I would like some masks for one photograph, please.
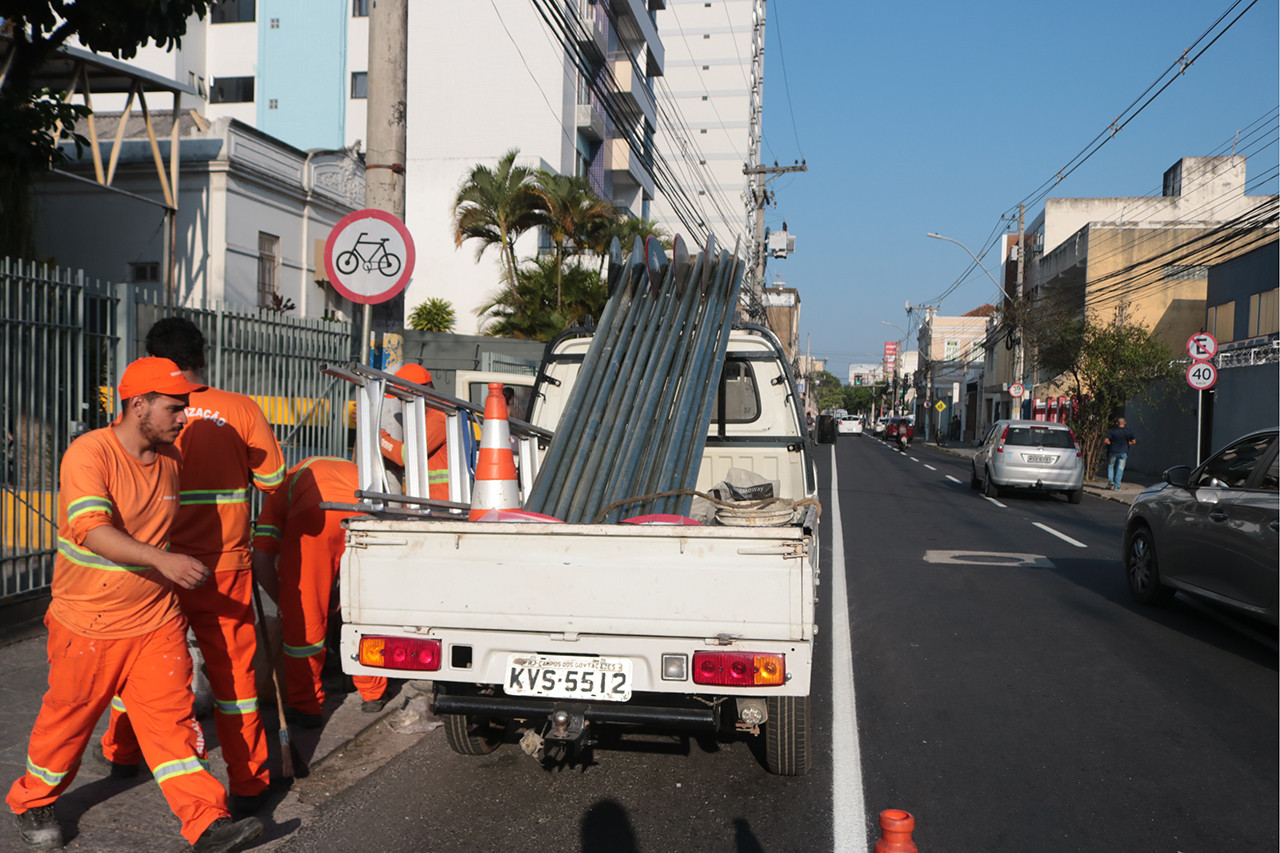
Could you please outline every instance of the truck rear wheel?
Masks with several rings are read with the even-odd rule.
[[[767,699],[766,703],[768,718],[763,726],[765,739],[765,764],[768,771],[777,775],[792,776],[807,774],[811,765],[811,754],[808,742],[808,735],[810,727],[810,714],[808,697],[777,697]]]
[[[486,718],[460,714],[447,714],[443,715],[446,740],[451,749],[458,754],[475,756],[486,755],[494,751],[502,743],[503,729]]]

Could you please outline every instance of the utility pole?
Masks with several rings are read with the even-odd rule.
[[[366,207],[386,211],[403,221],[405,217],[405,171],[407,130],[407,0],[370,0],[369,20],[366,180]],[[379,349],[399,351],[399,332],[403,329],[405,297],[403,291],[393,299],[375,306],[365,305],[363,346],[372,346],[371,333],[378,337]],[[389,367],[384,357],[379,367]],[[394,334],[394,340],[383,337],[389,333]]]
[[[1018,331],[1018,342],[1014,352],[1014,376],[1031,392],[1018,400],[1019,411],[1023,400],[1027,396],[1032,397],[1032,415],[1034,415],[1034,376],[1029,384],[1024,382],[1025,344],[1025,315],[1022,310],[1024,281],[1025,245],[1025,205],[1020,202],[1018,217],[1018,249],[1016,269],[1015,297],[1016,303],[1013,307],[1016,316],[1020,316],[1022,327]],[[1016,416],[1021,418],[1021,410]]]
[[[753,302],[758,301],[764,285],[766,256],[764,215],[765,207],[772,195],[767,186],[769,182],[784,173],[808,171],[804,161],[791,166],[772,166],[750,165],[744,166],[743,173],[751,179],[750,191],[751,195],[750,202],[753,208],[753,218],[750,265],[748,269],[746,285]],[[759,180],[760,176],[767,176],[764,180]]]

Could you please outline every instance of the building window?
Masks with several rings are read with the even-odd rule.
[[[1234,338],[1234,325],[1235,301],[1209,307],[1206,313],[1206,324],[1205,329],[1220,343],[1231,342]]]
[[[211,88],[210,97],[210,103],[250,103],[254,101],[254,77],[215,77]]]
[[[703,65],[702,68],[703,71],[709,70],[709,65]]]
[[[269,308],[274,306],[274,298],[279,294],[279,237],[263,232],[259,232],[258,283],[259,303],[260,307]]]
[[[368,76],[367,72],[352,72],[351,79],[351,99],[367,99],[368,95]]]
[[[369,0],[353,0],[352,7],[352,17],[368,17],[370,4]]]
[[[700,97],[702,101],[708,101],[708,96],[706,95],[704,95]]]
[[[944,343],[944,360],[950,361],[956,359],[959,354],[959,340],[946,340]]]
[[[224,23],[252,22],[256,20],[256,0],[220,0],[214,3],[210,12],[210,21],[215,24]]]
[[[1249,336],[1253,337],[1272,334],[1280,331],[1280,289],[1273,289],[1267,292],[1250,295],[1249,330]]]
[[[269,110],[274,110],[278,108],[278,99],[273,98],[269,99],[268,106]]]
[[[269,24],[270,29],[277,30],[280,26],[280,18],[271,18]]]
[[[149,262],[131,262],[129,265],[129,283],[158,283],[160,280],[160,263],[153,261]]]
[[[1195,280],[1207,278],[1207,267],[1200,265],[1169,265],[1163,268],[1163,276],[1166,279],[1177,280]]]

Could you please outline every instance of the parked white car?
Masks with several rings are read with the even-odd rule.
[[[877,419],[874,426],[873,431],[875,435],[883,435],[887,424],[891,418],[888,416],[884,416]]]

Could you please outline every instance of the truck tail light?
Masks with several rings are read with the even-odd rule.
[[[365,666],[406,670],[435,671],[440,669],[441,661],[441,641],[434,639],[427,639],[377,636],[364,636],[360,638],[358,658],[360,664]]]
[[[785,656],[780,654],[741,652],[695,652],[693,656],[693,681],[698,684],[742,687],[780,685],[785,684]]]

